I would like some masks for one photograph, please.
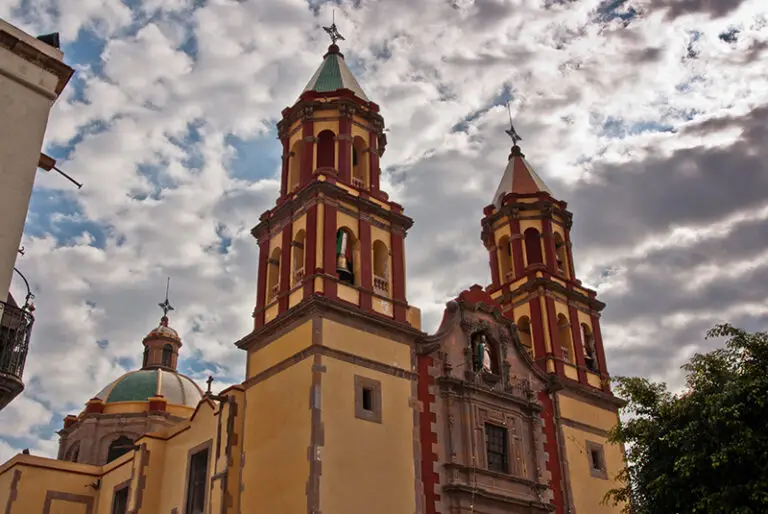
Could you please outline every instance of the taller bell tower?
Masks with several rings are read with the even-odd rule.
[[[413,221],[379,188],[380,160],[386,146],[384,122],[377,105],[369,99],[347,65],[337,43],[335,25],[330,28],[332,41],[319,67],[293,106],[284,109],[277,129],[283,150],[280,194],[274,207],[263,214],[252,232],[260,247],[254,330],[237,344],[248,352],[246,376],[243,483],[258,485],[243,488],[243,505],[258,505],[261,510],[291,514],[311,512],[366,513],[421,512],[420,491],[415,341],[420,335],[420,313],[406,301],[404,238]]]
[[[618,408],[624,403],[611,393],[600,325],[600,313],[605,305],[597,299],[596,292],[587,288],[576,278],[570,234],[573,218],[564,201],[558,200],[526,159],[517,141],[514,129],[509,129],[514,141],[503,176],[490,204],[485,208],[482,223],[482,239],[489,252],[491,281],[486,291],[501,305],[504,316],[514,321],[522,344],[533,358],[533,363],[550,377],[549,395],[541,395],[548,456],[547,467],[551,474],[556,513],[613,513],[619,511],[614,507],[600,504],[604,494],[616,485],[615,476],[624,466],[624,448],[607,443],[608,432],[618,423]]]

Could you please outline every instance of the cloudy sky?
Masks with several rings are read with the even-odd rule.
[[[277,197],[280,149],[274,127],[282,109],[294,102],[320,61],[329,41],[319,25],[329,23],[334,7],[346,58],[370,98],[380,104],[389,129],[383,186],[416,222],[407,239],[408,298],[424,312],[425,331],[435,330],[446,301],[471,284],[489,282],[488,257],[480,241],[480,220],[505,166],[509,147],[505,101],[509,100],[527,158],[574,214],[573,240],[578,276],[608,303],[602,321],[609,368],[614,375],[644,375],[680,387],[680,365],[693,353],[718,345],[702,336],[713,323],[727,321],[754,331],[768,321],[768,146],[768,8],[763,0],[362,0],[335,2],[316,0],[0,0],[0,16],[31,33],[60,32],[66,60],[77,72],[53,110],[44,149],[85,186],[79,191],[59,175],[38,174],[23,241],[27,253],[16,264],[32,282],[38,310],[25,377],[27,391],[0,414],[0,462],[27,446],[35,454],[54,455],[63,416],[75,412],[106,383],[140,364],[142,337],[157,324],[167,276],[171,276],[171,323],[184,337],[182,370],[201,382],[212,373],[220,387],[243,380],[245,355],[232,344],[251,329],[259,250],[248,231]],[[22,284],[17,279],[13,292],[23,299]]]

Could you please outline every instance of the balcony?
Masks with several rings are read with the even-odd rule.
[[[357,177],[353,176],[352,179],[352,185],[360,189],[366,189],[367,191],[367,187],[364,179]]]
[[[389,284],[388,280],[384,277],[374,275],[373,279],[374,291],[379,294],[384,296],[388,296],[389,292]]]
[[[34,318],[30,312],[10,302],[0,302],[0,411],[24,390],[22,376],[27,354],[32,326],[34,322]]]

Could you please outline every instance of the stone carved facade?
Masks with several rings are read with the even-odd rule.
[[[435,440],[433,469],[437,476],[435,487],[436,511],[444,514],[469,512],[496,513],[535,513],[552,511],[550,483],[541,414],[543,409],[538,394],[547,394],[547,377],[538,370],[519,340],[515,326],[502,316],[488,296],[488,304],[472,300],[474,289],[461,294],[457,301],[450,302],[438,332],[421,342],[420,352],[422,356],[431,358],[430,376],[434,379],[429,390],[435,401],[423,407],[433,414],[432,433]],[[507,461],[502,472],[489,469],[486,429],[490,425],[505,429]],[[473,367],[472,340],[478,334],[483,334],[490,345],[496,369],[491,373]]]

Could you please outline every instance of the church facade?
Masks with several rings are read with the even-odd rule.
[[[380,107],[366,96],[334,41],[296,103],[283,111],[278,130],[283,152],[280,194],[274,207],[263,214],[252,232],[260,248],[253,331],[236,343],[247,360],[245,381],[216,394],[201,391],[191,380],[175,371],[182,341],[165,317],[144,339],[143,368],[124,375],[95,395],[80,414],[65,417],[57,460],[19,454],[0,467],[0,506],[8,514],[142,514],[359,513],[380,514],[615,513],[620,509],[600,502],[624,464],[624,449],[606,442],[622,402],[611,394],[600,329],[601,302],[576,279],[570,244],[571,214],[536,175],[517,145],[513,147],[499,187],[483,214],[481,232],[491,268],[491,285],[471,287],[447,304],[440,328],[432,335],[422,332],[419,310],[407,302],[404,241],[413,221],[380,188],[380,161],[387,144]]]

